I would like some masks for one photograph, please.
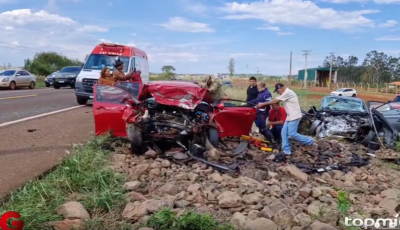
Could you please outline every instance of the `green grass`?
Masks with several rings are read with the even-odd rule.
[[[188,211],[178,217],[177,218],[177,213],[169,209],[162,209],[152,215],[149,220],[142,226],[152,228],[156,230],[235,230],[233,226],[229,224],[221,224],[216,221],[212,216],[204,214],[200,214],[190,211]]]
[[[100,217],[112,212],[112,210],[120,208],[125,202],[123,191],[124,176],[118,174],[108,167],[109,151],[110,142],[115,141],[109,136],[102,136],[100,137],[92,138],[87,145],[80,147],[74,146],[74,154],[69,158],[65,160],[55,169],[42,178],[28,182],[25,186],[12,193],[7,201],[3,201],[0,205],[0,214],[12,210],[20,213],[25,224],[24,229],[50,229],[46,226],[46,222],[60,220],[62,218],[55,213],[55,209],[60,205],[68,201],[80,201],[94,218],[94,221],[102,221]]]

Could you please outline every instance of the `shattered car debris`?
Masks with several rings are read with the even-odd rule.
[[[302,126],[302,131],[307,133],[308,135],[315,136],[319,138],[325,138],[331,136],[341,137],[351,139],[366,146],[370,145],[375,148],[377,143],[381,143],[387,147],[394,147],[397,141],[398,133],[396,129],[392,127],[386,118],[378,111],[374,108],[369,109],[362,99],[357,98],[334,96],[327,96],[322,98],[320,108],[311,107],[308,112],[303,111]],[[308,129],[304,129],[305,123]]]
[[[214,105],[207,90],[192,82],[155,81],[143,86],[139,83],[120,83],[114,86],[95,85],[93,107],[96,131],[96,136],[111,130],[115,136],[128,137],[131,142],[132,152],[139,154],[147,151],[147,146],[161,154],[178,147],[191,157],[209,164],[213,163],[204,160],[204,152],[220,145],[220,137],[248,135],[256,116],[256,109],[245,105],[239,106],[245,101],[238,101],[230,100],[229,107],[222,103]],[[195,146],[205,146],[204,149]]]

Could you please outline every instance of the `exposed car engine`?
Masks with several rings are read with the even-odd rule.
[[[163,140],[168,140],[168,139],[182,143],[187,146],[188,142],[200,143],[204,144],[204,136],[201,135],[206,131],[206,127],[210,122],[209,112],[213,109],[208,103],[203,102],[196,106],[194,110],[188,110],[178,107],[170,106],[157,103],[154,98],[148,98],[142,104],[141,109],[146,111],[136,126],[140,127],[144,138],[152,141]]]
[[[320,113],[319,116],[319,120],[315,121],[314,126],[319,122],[318,128],[316,126],[315,132],[316,136],[320,138],[328,137],[332,135],[345,137],[348,138],[354,138],[354,139],[358,138],[357,135],[366,135],[365,131],[367,134],[371,126],[371,122],[368,114],[363,116],[351,115],[334,115],[326,113]]]

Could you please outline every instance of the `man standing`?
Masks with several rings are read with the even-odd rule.
[[[221,83],[216,79],[211,76],[204,76],[202,80],[203,84],[202,83],[202,87],[207,88],[209,92],[212,100],[213,100],[214,104],[218,104],[220,100],[224,98],[225,94],[221,86]]]
[[[287,115],[286,121],[285,121],[281,132],[282,142],[282,147],[283,153],[287,156],[291,156],[291,150],[289,140],[289,136],[293,138],[301,144],[307,147],[307,150],[312,150],[310,149],[317,147],[312,138],[307,137],[302,135],[297,132],[298,127],[300,120],[302,116],[301,109],[299,103],[298,98],[295,92],[286,87],[281,83],[276,83],[274,91],[281,95],[276,98],[270,101],[258,104],[256,108],[261,108],[265,106],[283,102]]]
[[[259,93],[257,86],[257,79],[253,76],[249,78],[251,84],[248,86],[247,91],[247,95],[246,102],[252,101],[252,100],[256,99]]]
[[[255,123],[258,128],[260,133],[264,136],[266,140],[270,142],[273,148],[277,148],[276,143],[271,133],[267,131],[266,124],[266,119],[269,115],[270,106],[264,106],[258,108]],[[267,90],[266,85],[264,82],[260,82],[258,83],[257,83],[259,94],[258,92],[257,98],[254,99],[250,101],[248,101],[248,104],[260,104],[265,103],[271,100],[272,96],[268,89]]]
[[[285,109],[278,103],[271,105],[272,109],[269,113],[267,125],[267,130],[271,132],[274,138],[277,142],[281,142],[281,131],[286,120],[287,116]]]

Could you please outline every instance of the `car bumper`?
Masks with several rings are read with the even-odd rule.
[[[10,86],[10,82],[0,82],[0,86],[1,88],[5,87],[9,87]]]
[[[90,99],[93,99],[93,90],[87,89],[89,88],[83,86],[82,82],[76,82],[75,85],[75,95],[78,97]]]
[[[47,79],[46,81],[45,79],[45,84],[48,85],[52,85],[53,83],[53,79]]]
[[[66,85],[70,86],[68,85],[75,85],[75,79],[65,78],[61,78],[59,79],[54,79],[54,84],[60,85],[61,86]]]

